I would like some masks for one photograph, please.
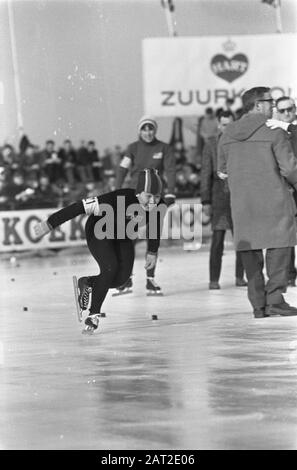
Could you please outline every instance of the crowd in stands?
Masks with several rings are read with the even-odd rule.
[[[106,149],[100,156],[94,141],[82,142],[78,148],[74,148],[70,140],[66,139],[61,147],[57,149],[54,140],[47,140],[44,147],[40,149],[36,146],[31,144],[27,136],[23,136],[20,141],[18,151],[11,144],[4,144],[0,150],[0,210],[16,210],[36,208],[48,208],[66,205],[75,200],[110,191],[114,189],[116,168],[122,157],[122,150],[118,145],[113,149]]]
[[[94,141],[82,141],[79,147],[75,148],[70,139],[65,139],[61,147],[57,149],[55,142],[50,139],[45,142],[44,148],[40,148],[30,142],[27,136],[23,135],[20,140],[18,149],[7,143],[0,147],[0,210],[19,210],[24,209],[61,207],[76,200],[104,193],[115,189],[115,180],[117,168],[125,152],[118,144],[113,148],[107,148],[100,154]],[[218,123],[217,118],[222,108],[215,111],[210,107],[205,109],[205,114],[197,118],[197,125],[193,131],[197,137],[197,143],[193,146],[187,146],[184,141],[183,130],[184,123],[182,119],[178,117],[173,120],[172,133],[169,141],[176,159],[176,196],[180,198],[199,197],[200,193],[200,178],[201,158],[203,147],[208,138],[218,133]],[[235,114],[235,118],[240,117],[240,110]],[[129,185],[128,178],[125,185]]]

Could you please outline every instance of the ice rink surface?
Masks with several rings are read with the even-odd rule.
[[[138,244],[134,270],[134,292],[117,298],[109,291],[103,310],[107,316],[100,320],[99,328],[93,336],[81,335],[83,325],[77,321],[71,276],[97,274],[97,267],[86,250],[65,250],[47,257],[15,255],[16,259],[1,255],[0,276],[1,282],[0,311],[0,449],[53,450],[130,449],[265,450],[297,450],[297,317],[253,318],[245,288],[234,286],[234,253],[230,247],[224,252],[220,291],[208,291],[208,248],[186,253],[180,246],[161,247],[156,279],[163,289],[164,297],[147,297],[145,292],[144,247]],[[285,300],[297,306],[297,287],[288,289]],[[152,320],[152,315],[157,315],[159,320]]]

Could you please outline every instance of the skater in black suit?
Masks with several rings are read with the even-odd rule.
[[[146,169],[140,172],[136,189],[121,189],[74,203],[52,214],[48,219],[37,224],[34,228],[36,236],[40,238],[65,222],[81,214],[89,215],[85,228],[87,244],[90,252],[99,266],[100,274],[96,276],[83,277],[78,279],[79,296],[78,300],[81,308],[85,310],[88,306],[90,293],[92,293],[90,311],[85,323],[86,327],[83,332],[92,333],[98,326],[101,307],[109,289],[118,287],[128,280],[132,272],[135,255],[133,239],[137,237],[138,230],[142,228],[146,230],[148,241],[148,248],[145,267],[151,269],[155,267],[160,240],[162,223],[167,207],[161,196],[162,190],[162,183],[157,170],[153,169]]]

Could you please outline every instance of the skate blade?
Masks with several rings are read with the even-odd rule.
[[[74,294],[76,307],[77,315],[79,322],[82,322],[82,312],[83,312],[81,308],[80,307],[78,300],[78,286],[77,277],[75,276],[73,276],[73,282]]]
[[[89,336],[93,335],[95,330],[93,329],[88,330],[84,329],[82,331],[83,336],[84,335],[91,335]]]
[[[132,289],[130,289],[120,292],[116,292],[111,295],[113,296],[119,296],[127,294],[132,293]]]
[[[147,292],[147,294],[145,295],[150,296],[162,296],[164,295],[163,292],[158,292],[150,291],[152,292]]]

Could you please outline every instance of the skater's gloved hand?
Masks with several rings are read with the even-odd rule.
[[[211,204],[203,204],[203,212],[207,217],[211,217],[212,213],[212,209]]]
[[[266,126],[272,129],[272,130],[277,128],[281,128],[286,131],[287,131],[290,124],[290,123],[285,122],[275,119],[268,119],[266,122]]]
[[[166,196],[165,194],[165,202],[167,206],[168,207],[174,204],[175,204],[176,199],[175,195],[171,194],[167,194]]]
[[[151,269],[155,267],[157,259],[157,254],[149,253],[148,254],[147,252],[146,257],[145,269]]]
[[[33,228],[36,238],[41,238],[45,235],[51,231],[51,228],[47,221],[42,221],[38,223],[33,227]]]

